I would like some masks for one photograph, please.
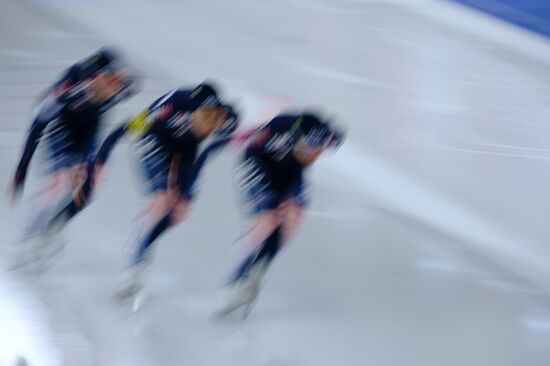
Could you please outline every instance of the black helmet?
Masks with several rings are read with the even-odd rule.
[[[328,121],[323,121],[316,113],[307,112],[299,115],[297,122],[299,138],[300,138],[308,145],[314,147],[325,147],[331,144],[335,135],[335,132]]]
[[[205,82],[199,85],[192,91],[191,95],[191,99],[192,103],[195,108],[213,108],[217,107],[222,106],[222,104],[213,85]]]
[[[80,64],[81,68],[81,78],[84,79],[92,77],[101,72],[111,71],[115,71],[121,68],[121,61],[117,54],[111,49],[105,48],[101,48],[97,52],[81,62]]]

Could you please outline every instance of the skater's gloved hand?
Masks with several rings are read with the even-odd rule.
[[[167,190],[169,195],[179,196],[178,172],[181,158],[179,154],[175,154],[172,161],[169,169],[168,178],[168,183]]]
[[[94,164],[92,178],[92,189],[96,188],[95,187],[98,183],[101,177],[103,170],[103,164],[97,161]]]
[[[87,196],[83,185],[81,187],[74,191],[73,194],[73,200],[77,208],[78,207],[79,208],[85,205],[87,199],[86,195]]]
[[[16,171],[7,191],[7,197],[9,204],[13,206],[15,204],[18,202],[22,194],[23,190],[23,185],[24,179],[21,175],[19,171]]]
[[[335,149],[340,148],[343,143],[346,137],[347,133],[346,129],[343,126],[332,123],[331,127],[333,133],[329,146]]]
[[[87,175],[85,182],[73,193],[73,200],[77,207],[81,207],[87,204],[90,199],[100,177],[102,171],[103,165],[98,162],[90,161],[89,163]]]

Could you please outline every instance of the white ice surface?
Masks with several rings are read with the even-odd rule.
[[[170,88],[212,78],[224,86],[224,94],[242,105],[247,124],[256,123],[287,106],[318,105],[337,115],[350,129],[350,139],[339,152],[322,160],[312,173],[316,196],[300,235],[275,264],[260,302],[247,323],[214,322],[210,315],[217,305],[220,285],[239,252],[229,244],[239,235],[241,221],[230,177],[236,154],[229,151],[208,166],[198,203],[189,220],[159,241],[145,306],[135,314],[111,300],[117,275],[124,262],[123,248],[140,205],[140,190],[131,152],[125,144],[117,150],[96,202],[71,225],[67,234],[73,241],[56,267],[41,279],[0,280],[0,304],[14,289],[29,292],[44,330],[36,342],[52,349],[50,356],[62,354],[68,365],[422,365],[546,365],[550,355],[550,316],[547,292],[550,261],[547,218],[548,186],[550,78],[540,52],[526,52],[498,39],[499,31],[474,15],[468,27],[490,27],[495,39],[445,22],[455,14],[452,6],[439,20],[405,1],[185,1],[4,1],[0,6],[0,148],[4,153],[0,163],[6,183],[15,163],[34,97],[68,64],[106,43],[121,47],[146,77],[144,92],[113,112],[112,124],[143,107]],[[15,239],[29,204],[14,210],[0,209],[6,249]],[[47,365],[48,360],[35,360],[32,366]]]

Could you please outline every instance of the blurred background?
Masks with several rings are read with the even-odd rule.
[[[216,322],[212,317],[225,276],[238,254],[232,244],[242,227],[232,176],[239,150],[227,150],[208,166],[191,218],[164,237],[157,247],[149,297],[138,312],[119,306],[113,299],[114,283],[124,262],[127,238],[141,206],[141,189],[131,149],[125,144],[116,151],[94,204],[68,227],[70,243],[53,270],[35,279],[0,270],[0,365],[13,365],[18,354],[32,366],[51,365],[279,365],[542,366],[550,363],[550,228],[548,224],[550,137],[550,4],[545,0],[186,0],[2,0],[0,7],[0,168],[5,186],[12,176],[37,97],[65,68],[105,45],[117,47],[145,79],[143,91],[108,115],[109,127],[138,111],[169,90],[211,78],[223,87],[223,95],[242,109],[244,127],[263,122],[287,107],[320,106],[349,128],[349,138],[338,152],[322,158],[310,173],[315,195],[300,233],[272,269],[268,283],[252,315],[243,323]],[[16,240],[33,194],[28,192],[22,206],[1,205],[2,257]],[[31,185],[38,187],[40,164],[34,161]]]

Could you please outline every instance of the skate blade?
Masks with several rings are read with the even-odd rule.
[[[9,265],[8,269],[13,272],[37,276],[41,276],[51,268],[50,264],[50,258],[42,258],[33,256],[32,258],[28,258],[24,260],[18,261]]]
[[[13,261],[8,267],[10,271],[28,272],[37,275],[42,275],[53,267],[61,259],[63,250],[67,247],[67,242],[61,241],[55,244],[45,239],[38,245],[35,244],[25,250],[28,252],[21,258]]]
[[[244,304],[240,304],[238,305],[234,305],[223,308],[222,309],[215,312],[214,315],[215,318],[220,320],[226,318],[232,314],[234,314],[236,311],[245,306]]]
[[[256,302],[256,299],[252,299],[252,300],[237,304],[234,304],[221,309],[214,314],[215,318],[221,320],[229,317],[235,315],[240,315],[241,320],[246,320],[250,314]],[[241,314],[236,314],[239,313]]]
[[[246,320],[252,311],[257,301],[256,297],[255,299],[254,299],[246,304],[243,309],[242,319],[245,320]]]
[[[120,300],[118,301],[126,302],[136,297],[140,294],[142,287],[140,286],[133,286],[126,289],[121,290],[115,293],[115,299]]]
[[[143,306],[145,302],[145,295],[142,290],[142,286],[136,287],[134,287],[117,292],[114,296],[115,301],[120,305],[123,305],[124,307],[128,307],[131,312],[136,312],[140,310]]]

